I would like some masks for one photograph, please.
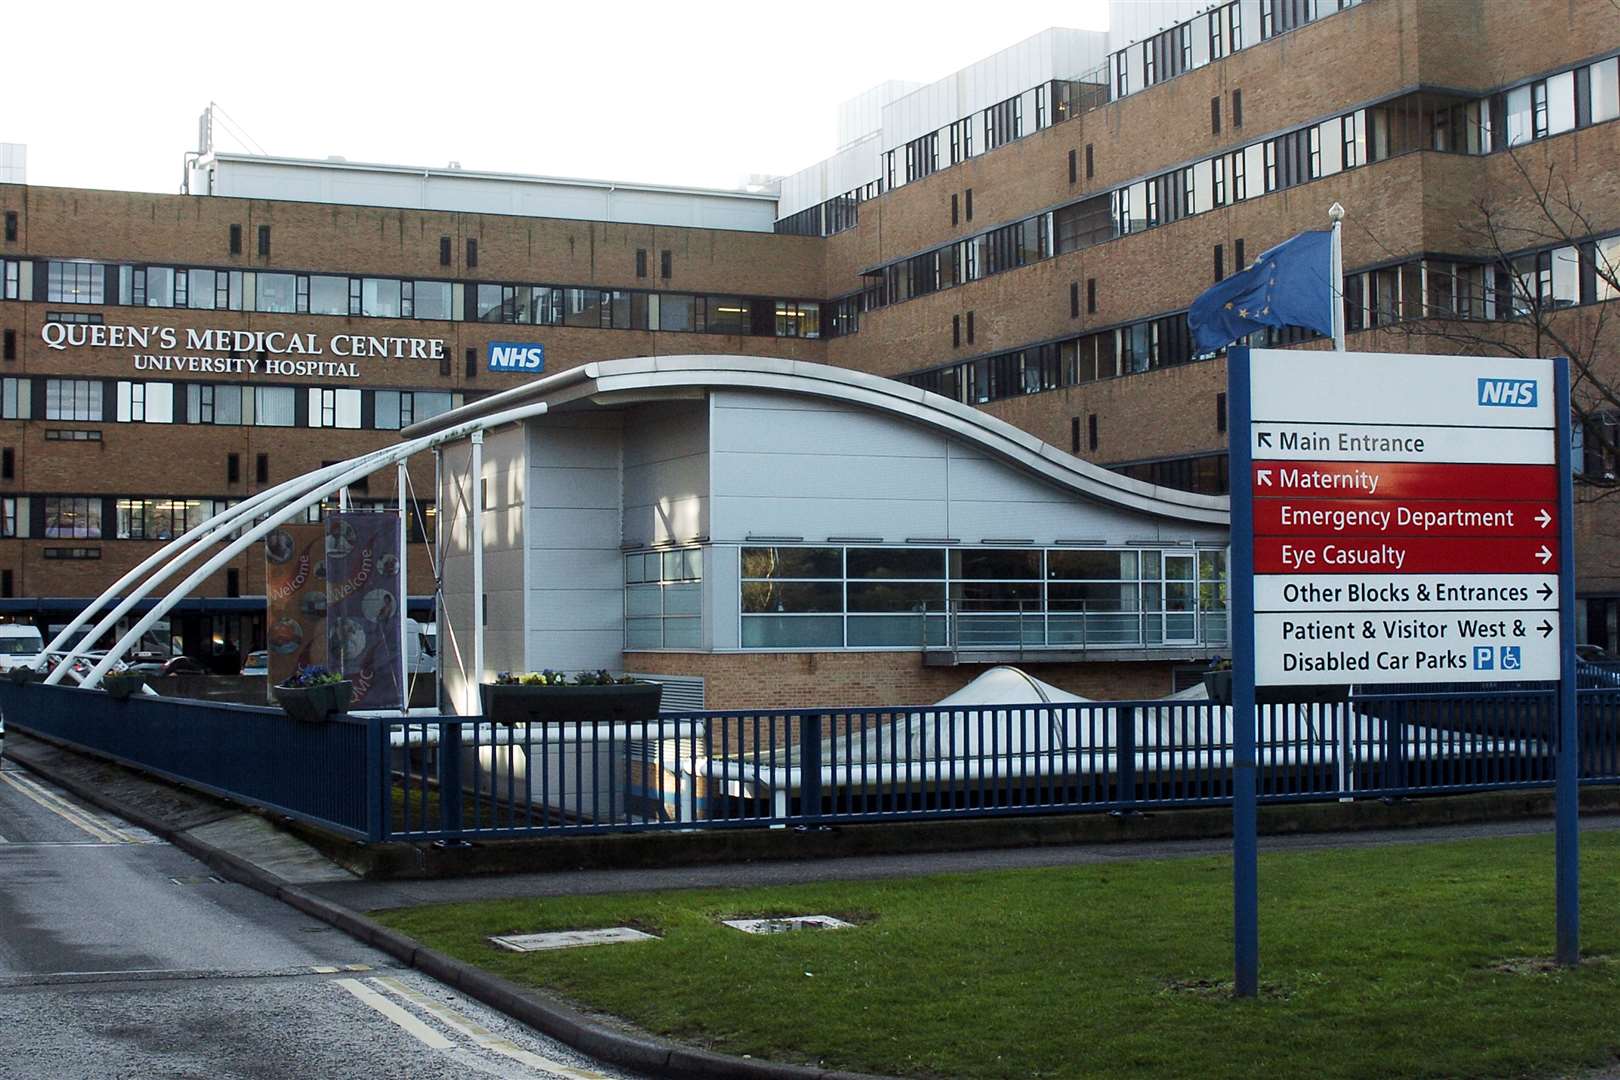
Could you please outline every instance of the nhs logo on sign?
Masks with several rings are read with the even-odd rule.
[[[1483,406],[1516,407],[1533,408],[1537,406],[1538,400],[1536,380],[1531,379],[1478,378],[1478,405]]]
[[[490,371],[539,372],[544,370],[544,352],[543,345],[536,343],[523,343],[489,342],[487,350],[488,367]]]

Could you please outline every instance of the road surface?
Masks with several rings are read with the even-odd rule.
[[[0,776],[0,1077],[34,1080],[117,1078],[301,1079],[494,1077],[521,1080],[630,1076],[596,1064],[271,898],[213,876],[205,865],[126,822],[90,808],[10,761],[2,761]]]

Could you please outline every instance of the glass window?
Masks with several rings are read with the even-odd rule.
[[[193,309],[215,309],[217,302],[217,275],[215,271],[206,269],[191,269],[186,272],[188,279],[188,306]]]
[[[1028,579],[1039,580],[1041,576],[1042,551],[1036,549],[960,549],[950,551],[950,574],[952,578],[961,578],[987,580],[1005,579],[1018,580]]]
[[[296,390],[291,387],[254,387],[253,391],[254,399],[254,412],[253,423],[257,426],[275,426],[290,427],[296,423]]]
[[[1594,124],[1620,117],[1620,58],[1611,58],[1590,66],[1591,119]]]
[[[31,381],[26,378],[7,377],[0,380],[0,419],[28,419],[31,415]]]
[[[175,270],[167,267],[147,267],[145,275],[146,279],[146,305],[156,307],[175,307]]]
[[[1538,130],[1538,134],[1551,135],[1573,130],[1575,126],[1575,75],[1572,70],[1546,79],[1546,118],[1544,130]]]
[[[45,538],[101,539],[101,525],[102,504],[100,498],[80,496],[46,496],[45,501]]]
[[[370,317],[397,318],[401,315],[401,296],[400,281],[393,279],[365,278],[362,285],[362,304],[360,314]]]
[[[309,312],[315,314],[338,315],[350,315],[349,280],[345,277],[318,275],[312,275],[309,279]]]
[[[742,578],[794,579],[799,578],[841,578],[843,574],[842,548],[779,547],[744,547],[741,553]]]
[[[1556,249],[1551,256],[1551,303],[1559,307],[1577,305],[1580,301],[1580,264],[1577,248],[1572,246]]]
[[[1518,145],[1529,141],[1533,138],[1532,115],[1532,86],[1528,85],[1509,90],[1506,95],[1507,123],[1507,142],[1509,146]]]
[[[99,382],[91,380],[46,379],[46,419],[53,420],[86,421],[102,421],[102,388]]]
[[[478,284],[475,302],[475,317],[479,322],[501,322],[503,307],[503,289],[500,285]]]
[[[738,334],[750,334],[751,326],[750,304],[746,299],[730,296],[711,296],[707,298],[706,312],[707,316],[706,328],[708,333]]]
[[[413,283],[414,301],[414,317],[418,319],[447,320],[453,319],[451,301],[451,284],[447,282],[418,280]]]
[[[695,300],[694,296],[683,294],[659,294],[658,299],[658,329],[664,331],[691,331],[696,329],[694,308]]]
[[[852,548],[847,551],[849,579],[941,579],[945,573],[945,552],[940,549]]]
[[[49,261],[47,265],[47,301],[65,303],[104,304],[105,268],[103,264],[84,261]]]
[[[401,416],[401,392],[392,390],[379,390],[374,392],[374,426],[380,430],[398,430],[402,427]]]
[[[601,328],[603,323],[602,291],[595,289],[569,288],[565,291],[563,325],[592,328]]]
[[[1620,297],[1620,236],[1615,236],[1597,241],[1595,262],[1596,282],[1596,295],[1598,300],[1609,300]]]
[[[1070,550],[1048,550],[1047,555],[1048,577],[1057,580],[1135,580],[1137,576],[1137,553],[1132,551]]]
[[[261,272],[257,275],[256,298],[256,311],[270,313],[295,313],[297,309],[296,301],[297,293],[297,276],[292,274],[270,273]]]

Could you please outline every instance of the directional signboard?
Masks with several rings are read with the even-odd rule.
[[[1554,360],[1265,350],[1233,350],[1232,363],[1247,366],[1247,410],[1247,454],[1234,453],[1233,493],[1235,568],[1252,570],[1255,683],[1261,685],[1550,681],[1560,679],[1562,655],[1560,573],[1567,573],[1560,495],[1568,479],[1558,466],[1560,429]]]

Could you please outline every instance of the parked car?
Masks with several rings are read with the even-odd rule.
[[[128,670],[132,673],[153,676],[180,675],[202,675],[208,673],[207,668],[199,661],[187,655],[177,655],[160,662],[147,662],[131,665]]]
[[[241,676],[268,676],[268,651],[256,651],[248,654],[247,658],[241,670]]]

